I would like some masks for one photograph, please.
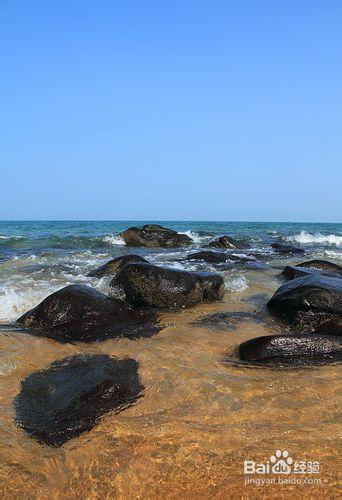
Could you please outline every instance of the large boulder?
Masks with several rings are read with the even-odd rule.
[[[54,362],[48,369],[33,373],[21,382],[21,390],[14,403],[17,425],[40,443],[53,447],[57,447],[91,429],[106,414],[110,412],[118,413],[135,402],[143,389],[139,379],[138,370],[138,363],[132,359],[116,359],[106,355],[78,355]]]
[[[148,224],[143,226],[142,228],[138,227],[132,227],[121,233],[121,236],[124,240],[126,245],[132,247],[137,247],[141,246],[148,247],[179,247],[189,245],[194,242],[190,237],[184,234],[177,233],[177,232],[159,225]]]
[[[277,243],[272,243],[271,246],[275,252],[282,254],[301,254],[305,253],[305,250],[301,248],[285,245],[284,245]]]
[[[297,265],[298,267],[305,268],[315,269],[324,271],[328,271],[338,273],[342,273],[342,267],[337,264],[334,263],[329,261],[318,259],[317,259],[309,261],[303,262]]]
[[[320,335],[315,334],[309,335],[299,335],[289,334],[291,335],[269,336],[264,336],[255,338],[240,344],[239,349],[240,358],[244,361],[257,362],[266,362],[286,364],[321,364],[338,361],[342,360],[341,340],[338,336]]]
[[[119,287],[123,289],[127,301],[134,306],[146,306],[160,308],[174,308],[191,306],[206,300],[217,300],[221,298],[224,292],[223,277],[216,275],[196,273],[166,268],[161,267],[149,264],[132,263],[124,266],[111,282],[111,286],[115,287]]]
[[[206,246],[217,248],[226,249],[244,249],[249,248],[249,245],[243,242],[230,237],[226,235],[224,235],[208,243]]]
[[[82,285],[70,285],[54,293],[49,296],[33,309],[27,312],[18,319],[18,323],[28,329],[30,333],[40,336],[49,337],[61,341],[82,341],[86,342],[105,339],[110,337],[150,335],[156,332],[156,328],[151,325],[152,315],[147,318],[145,313],[133,309],[122,301],[108,297],[95,289]]]
[[[105,264],[96,269],[92,271],[87,275],[90,277],[94,277],[101,278],[105,276],[112,275],[118,272],[122,267],[128,263],[133,262],[143,262],[147,263],[149,261],[138,255],[130,254],[128,255],[124,255],[117,258],[111,260]]]
[[[321,270],[313,268],[308,267],[292,266],[286,266],[281,274],[287,279],[291,280],[299,277],[310,276],[321,276],[338,277],[342,277],[340,273],[336,272]]]
[[[294,279],[286,283],[280,287],[269,301],[267,305],[271,313],[277,315],[298,326],[301,331],[312,331],[322,323],[332,319],[341,318],[342,312],[342,279],[333,277],[319,276],[307,276]]]

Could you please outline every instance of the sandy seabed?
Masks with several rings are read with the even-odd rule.
[[[93,345],[64,344],[18,332],[3,332],[0,338],[1,375],[0,390],[0,490],[2,498],[149,498],[289,498],[338,498],[338,464],[341,398],[338,392],[340,385],[340,366],[335,364],[317,367],[277,368],[244,365],[238,362],[236,348],[241,342],[254,337],[282,332],[278,324],[270,322],[239,321],[234,329],[217,330],[193,324],[205,315],[220,311],[253,311],[258,305],[246,299],[257,294],[271,295],[278,285],[274,276],[280,271],[272,270],[269,282],[258,272],[250,272],[248,289],[237,293],[226,293],[223,302],[197,306],[180,312],[163,314],[160,319],[167,326],[153,338],[110,340]],[[139,360],[141,381],[145,388],[143,397],[133,406],[116,415],[107,415],[90,431],[58,448],[43,447],[15,426],[13,401],[20,389],[20,381],[35,371],[47,368],[53,361],[79,353],[97,354],[102,353],[121,357],[128,356]],[[320,463],[320,473],[288,476],[302,480],[302,484],[247,484],[243,469],[244,460],[266,461],[278,450],[288,450],[294,461],[315,461]],[[275,475],[261,475],[259,479],[273,478]],[[303,484],[311,480],[317,484]]]

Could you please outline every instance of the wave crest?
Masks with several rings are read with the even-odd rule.
[[[201,230],[199,233],[189,230],[185,231],[179,231],[179,234],[183,234],[186,235],[192,239],[195,243],[200,244],[212,239],[212,235],[209,234],[205,232],[201,232]]]
[[[102,238],[104,242],[109,244],[110,245],[125,245],[125,242],[123,238],[119,235],[107,235]]]
[[[303,244],[325,244],[337,246],[342,246],[342,237],[334,234],[325,235],[318,233],[313,234],[306,231],[301,231],[300,233],[295,235],[290,236],[283,238],[287,241],[291,242],[295,242]]]

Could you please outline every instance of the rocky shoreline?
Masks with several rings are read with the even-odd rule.
[[[188,255],[187,259],[196,262],[210,262],[219,272],[185,271],[151,264],[147,259],[135,254],[128,254],[112,260],[89,273],[94,278],[110,277],[113,295],[108,296],[86,285],[72,285],[55,292],[18,319],[24,333],[53,339],[59,342],[98,342],[111,338],[125,337],[133,339],[142,336],[151,337],[164,329],[158,318],[165,311],[176,311],[202,303],[220,301],[224,293],[223,279],[220,273],[225,266],[234,267],[254,263],[259,260],[255,252],[248,254],[248,246],[225,235],[208,244],[207,249]],[[287,279],[264,305],[264,313],[255,321],[275,321],[284,326],[285,333],[255,338],[236,346],[236,352],[243,363],[271,365],[280,369],[284,366],[304,364],[310,366],[341,362],[342,268],[330,261],[313,260],[284,268],[280,279]],[[119,401],[131,400],[130,389],[124,384],[120,386],[115,363],[121,363],[123,378],[126,371],[125,362],[108,357],[85,356],[81,359],[65,359],[41,372],[33,374],[22,382],[21,392],[15,403],[17,424],[40,442],[53,446],[59,446],[95,425],[100,416],[115,410]],[[141,228],[130,228],[122,234],[127,246],[144,246],[166,248],[184,246],[189,243],[187,236],[157,225],[146,225]],[[50,384],[50,373],[58,388],[61,380],[69,377],[68,373],[74,373],[76,378],[69,378],[75,400],[62,396],[54,400],[45,398],[44,384]],[[229,329],[229,324],[242,318],[237,314],[229,316],[228,311],[205,320],[214,328]],[[46,404],[46,411],[57,415],[40,433],[34,430],[37,413]],[[272,250],[285,254],[305,254],[305,249],[278,245]],[[102,371],[101,362],[113,365],[111,378],[91,375]],[[80,362],[90,381],[78,382],[77,367]],[[92,412],[76,403],[79,398],[91,401]],[[58,417],[67,411],[74,424],[67,423]],[[245,256],[234,255],[231,251],[244,247]],[[135,388],[140,387],[137,363],[135,373]],[[134,394],[139,395],[138,389],[132,389]],[[70,399],[70,407],[63,407]],[[76,429],[67,433],[65,428]]]

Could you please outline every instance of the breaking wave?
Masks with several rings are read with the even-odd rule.
[[[249,287],[249,282],[248,280],[245,276],[241,275],[237,276],[230,280],[225,280],[225,289],[229,291],[238,292],[245,290]]]
[[[338,246],[342,246],[342,237],[334,234],[325,235],[318,233],[313,234],[306,231],[301,231],[300,233],[295,235],[286,237],[284,238],[286,241],[295,242],[303,244],[326,244]]]
[[[204,243],[208,241],[214,237],[206,232],[199,231],[201,232],[196,232],[189,230],[186,231],[179,231],[179,234],[184,234],[191,238],[195,243],[200,244]]]
[[[108,236],[104,236],[103,239],[104,242],[114,246],[117,245],[125,245],[125,243],[123,239],[120,235],[106,235]]]

